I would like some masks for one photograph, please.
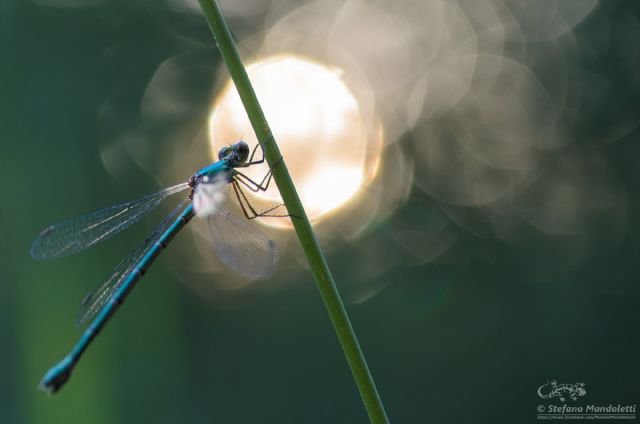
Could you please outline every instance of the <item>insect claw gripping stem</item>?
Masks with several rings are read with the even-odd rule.
[[[255,193],[259,191],[267,191],[273,176],[273,169],[277,167],[283,161],[283,157],[281,155],[280,157],[269,170],[265,175],[260,183],[256,182],[246,175],[236,169],[234,172],[234,177],[237,181],[241,183],[250,190]],[[259,161],[254,163],[260,163]]]

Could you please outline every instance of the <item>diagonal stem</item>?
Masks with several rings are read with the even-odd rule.
[[[249,79],[221,10],[216,0],[199,0],[200,4],[223,59],[234,82],[253,128],[265,154],[267,162],[273,171],[273,176],[287,210],[294,217],[292,221],[297,235],[308,261],[319,290],[355,380],[370,419],[374,423],[387,423],[388,419],[382,403],[342,301],[301,202],[284,161],[276,166],[281,155]]]

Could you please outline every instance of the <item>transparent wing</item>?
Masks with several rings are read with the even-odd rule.
[[[230,173],[226,172],[221,172],[212,178],[206,178],[196,186],[193,196],[193,205],[196,216],[205,217],[216,213],[226,197],[226,190],[223,190],[227,187],[230,180]]]
[[[30,251],[32,257],[37,260],[48,260],[77,253],[111,237],[138,221],[152,210],[165,198],[188,188],[188,184],[184,183],[167,188],[134,201],[114,206],[73,219],[49,226],[40,233],[33,242]]]
[[[93,318],[103,307],[117,290],[136,265],[144,256],[160,237],[164,233],[189,201],[188,197],[175,209],[170,213],[148,238],[135,249],[116,266],[100,285],[86,295],[82,302],[75,322],[77,326],[81,326]]]
[[[273,272],[277,259],[277,251],[275,243],[264,233],[250,224],[246,219],[235,216],[227,210],[220,206],[217,212],[207,218],[210,236],[215,250],[220,259],[228,266],[238,272],[253,278],[257,278],[267,276]]]

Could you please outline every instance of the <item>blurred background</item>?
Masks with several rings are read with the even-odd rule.
[[[536,422],[537,388],[553,378],[562,383],[584,382],[589,404],[634,404],[640,400],[639,235],[640,5],[637,1],[413,0],[290,1],[225,0],[221,4],[330,264],[392,422]],[[0,5],[0,186],[3,202],[0,218],[0,421],[4,423],[367,422],[366,414],[317,290],[286,218],[258,224],[277,241],[281,258],[277,272],[266,280],[249,281],[226,270],[214,256],[201,222],[191,223],[159,260],[79,364],[67,386],[52,398],[35,390],[43,373],[68,352],[82,332],[72,324],[81,300],[170,210],[175,198],[134,228],[93,250],[52,263],[37,263],[28,256],[30,241],[48,224],[141,196],[179,182],[214,160],[218,148],[241,138],[256,143],[196,0],[128,1],[118,0],[4,0]],[[252,200],[264,206],[278,201],[277,191]]]

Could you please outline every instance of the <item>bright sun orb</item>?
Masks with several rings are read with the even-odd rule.
[[[310,219],[316,222],[352,199],[364,183],[367,175],[367,141],[368,133],[357,100],[341,77],[341,71],[299,57],[289,56],[278,56],[254,63],[247,67],[247,71],[267,119]],[[242,137],[251,147],[258,143],[234,85],[229,81],[216,101],[209,122],[209,131],[212,154],[215,159],[220,148],[236,141]],[[273,182],[265,193],[254,194],[246,190],[252,201],[257,201],[261,209],[282,201]],[[266,164],[251,167],[241,171],[256,181],[261,181],[267,170]],[[268,224],[287,226],[289,220],[271,219]],[[257,158],[262,155],[258,149]]]

